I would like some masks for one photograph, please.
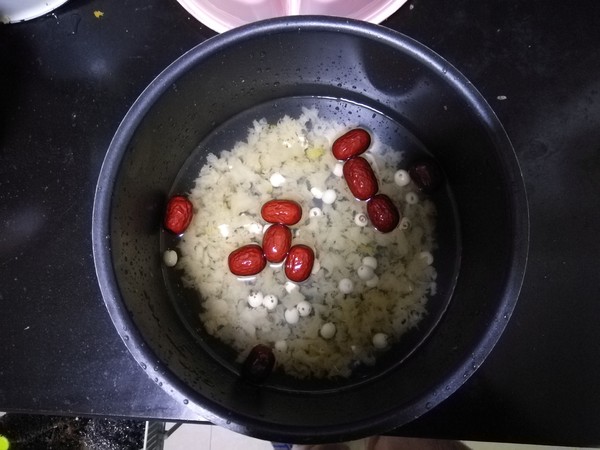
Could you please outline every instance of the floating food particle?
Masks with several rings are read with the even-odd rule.
[[[324,148],[320,147],[311,147],[306,150],[305,153],[308,159],[313,161],[321,158],[325,153],[325,152]]]
[[[340,177],[344,176],[343,175],[343,164],[339,163],[336,163],[332,170],[332,172],[335,176]]]
[[[273,224],[263,235],[262,247],[267,261],[271,263],[282,263],[286,257],[290,249],[292,240],[292,232],[286,225],[278,224]]]
[[[383,233],[387,233],[393,231],[399,223],[400,219],[400,213],[390,198],[384,194],[378,194],[370,198],[367,204],[367,212],[372,225],[377,230]]]
[[[251,223],[244,225],[244,227],[249,233],[256,234],[261,234],[263,231],[263,225],[257,222],[251,222]]]
[[[311,271],[312,276],[313,275],[317,273],[321,269],[321,265],[319,261],[315,259],[314,264],[313,262],[313,267]]]
[[[362,264],[366,266],[368,266],[374,269],[377,269],[378,265],[377,259],[375,257],[369,256],[365,256],[367,257],[362,258]]]
[[[164,264],[168,267],[174,267],[177,263],[178,259],[178,255],[176,251],[172,250],[166,250],[163,254],[163,260]]]
[[[296,283],[289,281],[287,281],[284,286],[286,291],[289,293],[290,293],[298,289],[298,285]]]
[[[260,382],[265,380],[269,376],[273,369],[275,364],[275,357],[271,349],[265,345],[259,344],[252,349],[245,360],[242,367],[242,376],[246,379],[253,382]]]
[[[333,323],[329,322],[324,324],[323,325],[320,330],[320,335],[325,339],[330,339],[334,337],[336,332],[336,327]]]
[[[407,186],[410,182],[411,181],[409,173],[405,170],[401,169],[397,171],[396,171],[394,175],[394,181],[399,187]]]
[[[367,225],[368,223],[368,216],[363,213],[359,213],[355,215],[354,220],[355,224],[361,227],[363,227]]]
[[[405,200],[408,204],[413,205],[418,203],[419,202],[419,198],[417,194],[414,192],[408,192],[405,196]]]
[[[187,228],[191,222],[193,215],[193,205],[185,196],[177,195],[170,198],[166,207],[166,211],[163,223],[165,229],[177,235],[183,233]]]
[[[428,265],[432,265],[434,260],[433,256],[430,252],[426,251],[424,251],[419,253],[419,258],[423,259],[426,263]]]
[[[323,193],[321,189],[314,187],[310,189],[310,191],[314,198],[319,199],[321,199],[323,195]]]
[[[443,178],[441,169],[435,161],[430,159],[426,159],[413,162],[408,170],[412,180],[421,191],[427,194],[431,193],[437,189],[442,183]]]
[[[284,317],[287,323],[290,324],[294,324],[298,323],[299,319],[299,314],[298,310],[295,308],[293,309],[287,309],[284,313]]]
[[[299,244],[291,247],[286,258],[284,270],[287,278],[291,281],[299,283],[306,280],[311,274],[314,263],[314,251],[309,247],[303,244]]]
[[[222,237],[228,237],[230,233],[230,229],[228,224],[222,224],[217,227],[219,229],[219,233],[220,233]]]
[[[372,340],[373,346],[377,349],[385,349],[388,345],[388,337],[386,334],[382,333],[377,333],[373,336]]]
[[[344,278],[339,281],[338,285],[338,289],[344,294],[348,294],[352,292],[354,288],[353,281],[348,278]]]
[[[301,301],[296,305],[296,309],[298,310],[300,316],[304,317],[309,316],[312,310],[312,307],[310,303],[306,301]]]
[[[349,189],[354,197],[359,200],[366,201],[373,197],[379,191],[379,185],[375,174],[369,162],[364,157],[356,157],[347,161],[343,167],[343,175]]]
[[[248,244],[230,253],[228,260],[228,265],[230,270],[234,275],[241,276],[252,276],[257,274],[265,268],[267,262],[262,247],[256,244]]]
[[[327,189],[323,194],[322,199],[323,203],[328,204],[332,204],[336,201],[337,197],[337,193],[332,189]]]
[[[293,200],[283,199],[275,199],[265,202],[261,208],[261,216],[266,222],[273,223],[277,223],[291,226],[299,222],[302,216],[302,208],[299,203]]]
[[[317,207],[314,207],[310,209],[309,213],[309,217],[319,217],[323,215],[323,213],[321,209]]]
[[[271,311],[275,309],[278,304],[278,299],[275,295],[271,294],[270,294],[263,296],[263,305],[267,310]]]
[[[332,146],[332,153],[336,159],[344,161],[357,156],[365,152],[371,144],[371,136],[366,130],[358,128],[349,131],[335,140]]]
[[[262,305],[264,297],[262,293],[260,292],[254,292],[250,294],[249,294],[247,298],[248,305],[252,307],[252,308],[256,308]]]
[[[379,277],[375,274],[373,277],[365,282],[366,286],[371,288],[376,287],[379,281]]]
[[[284,185],[286,180],[285,178],[281,173],[277,172],[275,172],[270,176],[269,180],[272,186],[275,187],[280,187]]]
[[[375,276],[375,273],[373,267],[366,265],[361,265],[357,270],[357,274],[360,279],[364,281],[365,281],[369,280]]]

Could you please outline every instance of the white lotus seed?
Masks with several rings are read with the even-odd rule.
[[[412,225],[410,220],[408,218],[404,217],[401,220],[399,225],[401,230],[408,230],[411,226]]]
[[[368,266],[374,269],[374,270],[377,269],[378,265],[377,259],[375,257],[369,256],[365,256],[367,257],[362,258],[362,264],[366,266]]]
[[[413,205],[418,203],[419,201],[418,195],[416,193],[412,192],[408,192],[405,196],[405,200],[408,204]]]
[[[376,287],[379,281],[379,277],[375,274],[373,277],[365,282],[366,286],[371,288]]]
[[[385,349],[388,345],[388,337],[386,334],[382,333],[377,333],[372,337],[372,341],[373,345],[376,349]]]
[[[323,215],[323,213],[321,209],[317,207],[314,207],[309,210],[309,217],[319,217]]]
[[[320,335],[325,339],[329,339],[333,338],[336,332],[336,328],[334,324],[330,322],[324,324],[323,325],[320,330]]]
[[[176,265],[178,260],[178,255],[176,251],[172,250],[166,250],[163,255],[163,260],[164,264],[168,267],[172,267]]]
[[[253,308],[259,307],[263,304],[263,300],[264,298],[262,293],[260,292],[254,292],[250,294],[249,293],[247,300],[248,304]]]
[[[263,297],[263,305],[267,310],[271,311],[275,309],[278,303],[278,299],[275,295],[271,294],[269,294]]]
[[[429,265],[433,264],[434,259],[432,254],[431,253],[427,251],[422,251],[424,252],[420,252],[418,256],[425,261],[427,265]]]
[[[355,224],[361,227],[363,227],[367,225],[368,223],[368,218],[365,214],[361,213],[359,213],[355,215],[354,220]]]
[[[339,281],[338,285],[338,289],[344,294],[348,294],[352,292],[353,290],[353,281],[348,278],[344,278]]]
[[[306,301],[300,301],[296,306],[300,316],[304,317],[309,316],[312,310],[312,307],[310,303]]]
[[[411,181],[409,173],[405,170],[399,169],[401,170],[396,171],[394,175],[394,181],[397,185],[402,187],[408,185]]]
[[[337,198],[337,193],[332,189],[327,189],[323,194],[322,199],[323,203],[328,204],[333,204]]]
[[[369,280],[375,276],[375,273],[373,268],[367,265],[362,265],[357,269],[357,273],[358,277],[362,280],[365,281]]]
[[[323,192],[319,188],[313,187],[310,191],[314,198],[319,199],[321,199],[323,195]]]
[[[295,309],[288,309],[284,312],[284,316],[287,323],[290,324],[296,324],[299,320],[299,314],[298,310],[294,308]]]
[[[281,187],[286,181],[285,177],[280,173],[276,172],[271,175],[269,180],[273,187]]]
[[[332,171],[334,175],[338,177],[342,177],[343,175],[343,164],[341,163],[336,163]]]

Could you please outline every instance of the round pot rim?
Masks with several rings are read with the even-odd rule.
[[[144,370],[155,369],[149,376],[153,378],[159,375],[162,388],[177,402],[189,408],[201,418],[245,434],[265,439],[298,442],[320,442],[345,440],[386,431],[405,424],[420,416],[455,392],[474,372],[474,367],[481,365],[501,336],[516,304],[526,270],[529,236],[529,218],[526,194],[517,158],[504,129],[490,106],[472,84],[455,68],[435,52],[411,38],[382,26],[349,19],[318,16],[296,16],[271,19],[250,24],[211,38],[186,52],[157,76],[141,94],[124,117],[111,142],[100,172],[95,193],[92,222],[92,245],[97,277],[105,304],[116,329],[132,356]],[[503,139],[499,143],[512,152],[504,161],[509,175],[514,177],[506,182],[521,209],[511,216],[515,232],[510,275],[506,282],[503,301],[496,311],[496,326],[488,328],[471,357],[458,361],[452,375],[440,381],[435,400],[426,395],[418,396],[396,411],[386,411],[375,417],[367,417],[359,421],[323,427],[318,429],[267,423],[230,411],[206,398],[197,400],[198,394],[179,379],[144,342],[142,335],[137,329],[120,294],[112,262],[110,235],[110,216],[112,193],[120,164],[132,135],[146,114],[161,95],[187,70],[208,56],[252,36],[294,32],[321,31],[346,33],[380,41],[410,54],[438,72],[475,108],[482,123]]]

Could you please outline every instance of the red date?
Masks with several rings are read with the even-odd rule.
[[[266,222],[278,224],[282,224],[291,226],[299,222],[302,216],[302,208],[298,203],[292,200],[278,199],[274,200],[270,200],[263,205],[261,209],[261,216]]]
[[[191,222],[193,215],[193,205],[186,197],[179,195],[173,197],[167,202],[166,212],[163,223],[165,229],[173,233],[178,235],[184,232]]]
[[[368,148],[371,142],[371,136],[365,129],[354,129],[349,131],[334,141],[332,148],[332,152],[335,158],[339,160],[344,161],[364,153]]]
[[[262,247],[267,261],[273,263],[279,263],[283,261],[291,247],[292,237],[292,232],[286,225],[278,224],[272,224],[266,231],[263,236]]]
[[[360,200],[367,200],[376,194],[379,188],[377,179],[368,161],[361,157],[355,157],[345,162],[343,168],[343,174],[348,186],[354,197]]]
[[[285,274],[288,279],[295,282],[301,282],[307,279],[310,275],[312,271],[315,257],[312,249],[304,244],[299,244],[291,247],[288,253],[285,263]]]
[[[429,194],[435,191],[442,183],[442,173],[440,168],[433,160],[423,159],[412,163],[408,169],[408,171],[412,180],[422,192]]]
[[[246,380],[257,383],[265,380],[269,376],[273,369],[275,364],[275,357],[271,349],[265,345],[259,344],[252,348],[252,349],[245,360],[242,367],[242,375]]]
[[[397,226],[400,220],[400,214],[397,208],[389,197],[384,194],[377,194],[370,199],[367,203],[367,212],[370,220],[375,229],[381,232],[386,233],[393,231]]]
[[[228,260],[229,269],[234,275],[241,276],[249,276],[256,275],[264,269],[266,265],[266,259],[262,248],[256,244],[248,244],[230,253]]]

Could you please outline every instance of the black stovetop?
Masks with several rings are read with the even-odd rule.
[[[97,286],[91,248],[91,219],[95,184],[107,147],[122,117],[142,90],[163,68],[186,51],[215,33],[190,17],[175,0],[72,0],[53,13],[33,21],[0,27],[0,411],[88,416],[92,415],[196,421],[201,419],[173,400],[135,363],[113,328]],[[531,243],[529,264],[520,300],[505,333],[489,358],[457,393],[424,416],[397,430],[397,434],[477,440],[575,445],[600,445],[600,326],[599,222],[600,218],[600,1],[586,0],[574,3],[556,0],[454,0],[411,0],[383,24],[413,37],[441,54],[467,76],[494,108],[512,140],[523,171],[531,208]]]

